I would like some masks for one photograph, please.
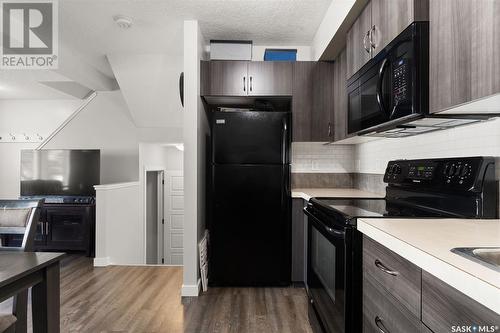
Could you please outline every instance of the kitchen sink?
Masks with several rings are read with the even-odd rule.
[[[467,247],[463,247],[459,248],[455,248],[451,249],[451,252],[462,256],[470,260],[477,262],[500,272],[500,247],[479,247],[475,248]]]

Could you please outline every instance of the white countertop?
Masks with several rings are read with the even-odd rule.
[[[408,219],[362,218],[357,220],[357,229],[366,235],[465,294],[487,307],[500,314],[500,272],[451,252],[452,247],[500,247],[500,220],[431,219]]]
[[[301,198],[307,201],[313,197],[326,197],[339,198],[343,197],[350,198],[383,198],[384,195],[351,188],[298,188],[296,189],[292,189],[292,198]]]

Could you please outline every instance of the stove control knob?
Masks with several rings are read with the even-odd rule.
[[[453,164],[449,165],[448,165],[446,169],[446,175],[450,177],[452,177],[455,173],[457,169],[455,165]]]
[[[469,174],[471,170],[471,168],[469,164],[464,164],[462,168],[460,173],[460,177],[464,178],[469,175]]]
[[[390,175],[393,173],[393,165],[389,165],[387,168],[386,172],[389,176]]]
[[[401,174],[401,169],[400,165],[396,164],[394,164],[393,167],[393,173],[396,174]]]

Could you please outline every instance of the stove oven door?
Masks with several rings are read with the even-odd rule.
[[[317,217],[306,210],[308,217],[308,240],[307,285],[308,293],[312,307],[310,307],[310,315],[316,316],[321,325],[323,330],[328,333],[332,332],[339,333],[348,332],[350,313],[346,313],[346,298],[349,297],[349,284],[350,276],[346,272],[346,265],[350,265],[351,255],[345,255],[350,253],[350,245],[348,240],[351,235],[352,230],[348,228],[338,226],[326,225]]]

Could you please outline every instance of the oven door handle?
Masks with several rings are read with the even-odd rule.
[[[313,223],[316,227],[320,227],[324,229],[327,233],[334,237],[339,238],[344,238],[345,236],[345,231],[338,230],[327,226],[305,208],[304,207],[304,211],[307,216],[311,218]]]
[[[380,66],[378,74],[378,78],[376,90],[376,96],[377,102],[380,108],[384,113],[389,114],[389,113],[384,104],[382,93],[382,87],[385,70],[385,68],[389,63],[387,58],[385,58]]]

